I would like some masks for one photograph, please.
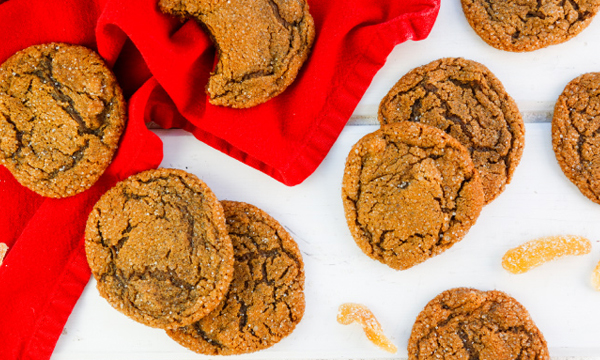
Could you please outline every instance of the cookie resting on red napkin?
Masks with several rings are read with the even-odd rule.
[[[35,44],[58,42],[84,45],[98,51],[113,69],[129,101],[129,122],[114,161],[96,185],[83,193],[67,199],[44,199],[19,185],[5,168],[0,166],[0,242],[8,244],[9,250],[0,269],[0,350],[3,360],[22,359],[48,359],[71,311],[90,276],[83,247],[83,234],[87,215],[100,195],[116,182],[142,170],[157,167],[162,159],[162,145],[159,138],[145,128],[145,122],[152,121],[165,128],[177,127],[186,129],[200,140],[288,185],[299,184],[316,169],[335,141],[373,78],[395,45],[405,41],[426,38],[439,11],[439,0],[370,1],[308,0],[316,28],[316,36],[312,51],[294,83],[276,98],[253,108],[240,110],[210,105],[204,89],[215,61],[215,50],[208,36],[195,21],[182,22],[159,12],[155,0],[0,0],[0,63],[21,49]]]

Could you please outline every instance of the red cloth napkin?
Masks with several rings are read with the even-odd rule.
[[[208,37],[194,20],[183,23],[159,12],[155,0],[0,0],[0,63],[22,48],[52,41],[85,45],[98,51],[113,69],[129,100],[129,122],[115,159],[105,174],[93,188],[74,197],[60,200],[42,198],[19,185],[5,168],[0,166],[0,241],[8,244],[10,248],[4,263],[0,268],[0,359],[49,359],[66,320],[89,278],[89,271],[83,249],[83,233],[87,214],[100,195],[117,181],[145,169],[157,167],[162,158],[162,145],[159,139],[145,128],[145,122],[152,121],[166,128],[179,127],[192,132],[198,139],[263,172],[288,185],[299,184],[316,169],[335,141],[373,77],[395,45],[409,39],[418,40],[428,35],[439,9],[439,0],[374,1],[370,0],[308,0],[317,31],[312,53],[293,84],[275,99],[251,109],[237,110],[209,105],[204,91],[210,71],[215,61],[215,50]]]

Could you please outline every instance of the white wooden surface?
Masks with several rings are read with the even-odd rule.
[[[298,187],[287,187],[197,141],[181,131],[158,131],[165,144],[164,166],[184,169],[201,177],[213,190],[219,198],[249,202],[267,211],[287,228],[299,244],[305,261],[307,306],[305,317],[293,334],[271,349],[240,358],[246,359],[315,358],[390,358],[388,354],[372,346],[357,327],[338,325],[335,319],[338,305],[349,301],[367,304],[379,318],[387,333],[401,350],[396,356],[406,356],[406,345],[414,319],[423,306],[439,292],[455,286],[471,286],[482,289],[497,289],[509,292],[525,305],[546,337],[552,356],[600,355],[600,292],[594,291],[589,283],[591,271],[600,259],[600,206],[586,199],[561,173],[550,147],[550,123],[528,123],[524,156],[512,182],[498,199],[484,209],[476,224],[462,241],[446,252],[407,271],[399,272],[366,257],[354,243],[345,222],[340,193],[340,184],[346,155],[354,143],[365,134],[375,130],[378,126],[348,126],[316,173]],[[203,357],[189,352],[172,341],[161,331],[135,323],[111,308],[98,294],[92,281],[87,288],[68,322],[53,359],[198,359]],[[509,248],[535,237],[569,233],[586,236],[593,241],[593,253],[583,257],[562,259],[521,275],[509,275],[500,265],[502,255]]]
[[[347,126],[323,163],[311,177],[301,185],[290,188],[208,147],[181,131],[157,131],[166,145],[163,166],[181,168],[198,175],[223,199],[246,201],[264,209],[288,228],[298,243],[305,260],[307,309],[303,320],[293,334],[270,349],[236,358],[243,359],[368,359],[405,358],[407,342],[413,322],[424,305],[439,292],[455,286],[471,286],[483,289],[498,289],[510,293],[526,306],[547,339],[553,359],[600,359],[600,293],[590,288],[589,275],[600,258],[600,206],[586,199],[562,174],[551,151],[549,118],[554,102],[566,84],[581,73],[600,70],[600,20],[596,19],[582,34],[567,43],[529,53],[508,53],[491,48],[476,36],[465,20],[458,0],[444,0],[437,23],[428,39],[417,43],[408,42],[397,47],[376,77],[355,112],[351,124],[374,124],[379,101],[398,78],[412,68],[442,57],[460,56],[482,62],[494,72],[514,98],[528,123],[524,156],[512,182],[498,199],[484,209],[477,223],[463,240],[445,253],[406,271],[398,272],[368,258],[356,246],[346,226],[340,196],[340,185],[345,158],[350,148],[361,136],[377,129],[375,125]],[[188,351],[169,339],[162,331],[141,325],[116,312],[100,297],[91,280],[74,310],[57,345],[52,360],[135,359],[202,359],[206,357]],[[583,257],[562,259],[521,275],[510,275],[500,267],[501,257],[507,249],[537,237],[558,234],[586,235],[593,243],[592,253]],[[370,344],[358,326],[341,326],[335,320],[338,305],[348,301],[364,303],[372,309],[399,350],[398,354],[390,355]]]

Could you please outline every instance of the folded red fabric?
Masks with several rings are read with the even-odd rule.
[[[44,199],[19,185],[5,168],[0,167],[0,241],[11,247],[0,270],[0,346],[2,359],[46,359],[50,357],[66,320],[89,278],[89,273],[83,249],[83,234],[87,214],[100,195],[116,182],[134,173],[158,166],[162,158],[162,143],[144,125],[150,120],[166,128],[177,127],[186,129],[208,144],[288,185],[299,184],[316,169],[335,141],[373,77],[395,45],[409,39],[418,40],[427,36],[439,11],[439,0],[370,1],[308,0],[317,31],[312,53],[293,84],[281,95],[255,108],[239,110],[213,106],[208,103],[204,90],[215,59],[215,50],[209,38],[193,20],[183,23],[159,12],[155,0],[0,0],[0,63],[22,48],[41,43],[60,42],[85,45],[100,52],[113,69],[129,100],[129,122],[114,161],[105,174],[93,188],[72,198],[62,199]]]
[[[311,55],[301,70],[295,82],[279,96],[266,103],[250,109],[232,109],[210,105],[204,91],[211,70],[214,64],[214,48],[208,37],[194,20],[181,25],[178,20],[157,11],[157,2],[141,0],[110,0],[99,20],[96,34],[99,52],[111,63],[116,60],[128,38],[136,46],[149,70],[168,96],[158,101],[163,104],[175,103],[171,113],[176,115],[158,122],[163,127],[182,127],[193,133],[198,139],[261,171],[288,185],[297,185],[313,173],[333,144],[378,70],[383,64],[394,46],[409,39],[417,40],[426,37],[431,29],[439,9],[439,0],[371,1],[366,0],[354,1],[350,5],[346,0],[308,1],[317,32]]]

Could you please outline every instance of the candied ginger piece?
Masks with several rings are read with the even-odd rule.
[[[564,256],[573,255],[581,255],[588,254],[591,250],[591,242],[586,238],[579,236],[566,235],[564,236],[554,236],[544,237],[530,241],[507,251],[503,257],[502,262],[502,266],[508,271],[514,274],[518,274],[526,272],[544,263]]]
[[[391,353],[397,353],[397,348],[384,334],[380,324],[371,311],[365,306],[361,304],[351,303],[346,303],[339,306],[337,321],[341,324],[348,325],[355,321],[359,322],[361,324],[366,335],[369,340],[379,347]]]
[[[8,246],[4,243],[0,243],[0,265],[1,265],[8,250]]]
[[[594,271],[593,271],[591,279],[592,285],[596,290],[600,291],[600,262],[598,262],[598,263]]]

